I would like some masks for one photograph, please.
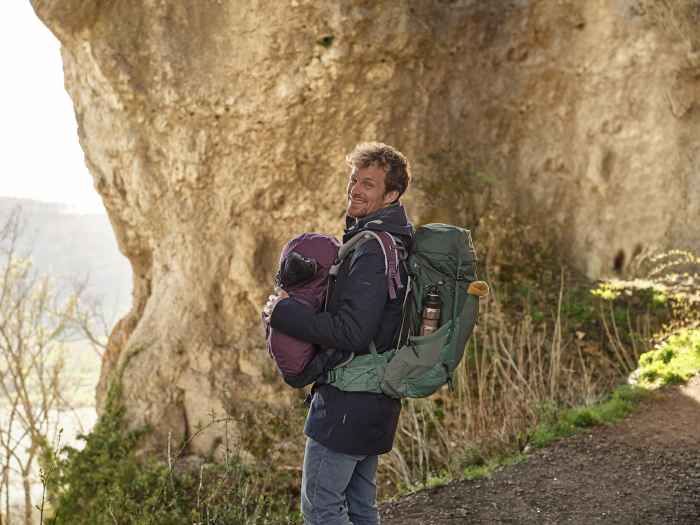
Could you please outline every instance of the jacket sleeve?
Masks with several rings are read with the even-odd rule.
[[[388,297],[387,281],[385,276],[384,259],[378,242],[366,242],[358,248],[351,263],[346,283],[343,287],[342,295],[338,299],[338,310],[333,313],[325,312],[315,313],[307,307],[291,298],[282,300],[275,306],[270,320],[272,327],[298,339],[325,347],[358,353],[367,353],[369,345],[377,332]]]

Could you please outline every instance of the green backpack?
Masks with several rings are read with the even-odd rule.
[[[406,261],[409,277],[402,317],[403,317],[397,348],[380,354],[372,341],[369,354],[357,356],[349,362],[328,372],[326,382],[341,390],[383,393],[394,398],[417,398],[429,396],[445,384],[452,386],[452,376],[463,356],[466,344],[477,321],[480,297],[488,294],[488,286],[476,276],[476,256],[469,231],[455,226],[440,224],[428,224],[417,229],[414,243]],[[419,336],[425,292],[434,288],[439,292],[442,302],[439,328],[429,335]],[[347,256],[347,250],[341,250],[341,257]]]

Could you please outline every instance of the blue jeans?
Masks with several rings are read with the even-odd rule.
[[[305,525],[378,525],[379,518],[376,502],[376,473],[378,462],[378,456],[349,455],[333,451],[310,438],[307,438],[303,467],[301,497],[301,507]]]

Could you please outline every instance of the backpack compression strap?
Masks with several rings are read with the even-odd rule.
[[[397,290],[403,287],[400,277],[399,268],[399,256],[395,240],[388,232],[377,232],[369,230],[365,231],[354,236],[345,243],[341,245],[336,260],[329,270],[329,274],[334,277],[336,276],[342,263],[349,253],[356,249],[365,242],[372,239],[376,239],[379,243],[383,253],[385,265],[385,273],[387,280],[389,297],[393,300],[397,297]]]

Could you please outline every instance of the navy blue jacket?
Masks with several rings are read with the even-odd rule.
[[[291,298],[280,301],[272,312],[271,326],[293,337],[324,347],[362,354],[369,352],[369,344],[373,340],[379,352],[391,349],[395,344],[401,321],[401,309],[406,287],[407,277],[402,266],[401,279],[404,287],[398,291],[396,300],[389,299],[384,259],[379,243],[370,241],[362,244],[350,257],[346,258],[339,271],[325,312],[317,313]],[[318,384],[315,389],[305,428],[306,435],[335,451],[348,454],[371,455],[389,452],[392,448],[401,406],[399,401],[381,394],[341,391],[327,384]],[[348,217],[344,242],[365,229],[386,231],[408,244],[412,241],[413,229],[401,204],[393,204],[357,221]]]

